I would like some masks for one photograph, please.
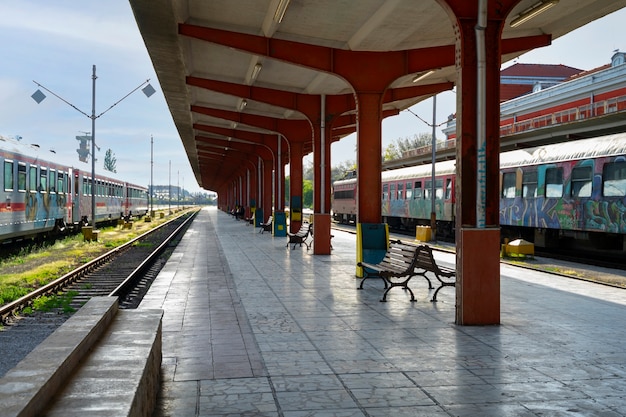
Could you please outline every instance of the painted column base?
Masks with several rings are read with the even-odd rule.
[[[325,214],[317,213],[313,215],[313,253],[316,255],[331,255],[331,218],[330,214]]]
[[[462,228],[457,246],[457,273],[456,296],[456,324],[463,325],[495,325],[500,324],[500,230],[496,228],[477,229],[473,228]]]

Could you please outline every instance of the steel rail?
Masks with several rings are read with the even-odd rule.
[[[156,259],[165,249],[169,244],[171,240],[175,237],[194,219],[198,212],[197,210],[190,216],[175,230],[138,266],[134,269],[124,281],[109,294],[109,296],[114,296],[121,297],[126,295],[128,287],[130,287],[136,282],[136,277],[152,264],[154,259]]]

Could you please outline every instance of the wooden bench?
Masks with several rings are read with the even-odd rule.
[[[292,249],[296,249],[295,248],[298,243],[301,247],[303,242],[308,250],[310,249],[310,243],[307,243],[306,239],[308,238],[312,231],[311,224],[309,223],[302,223],[302,224],[298,232],[294,233],[287,232],[288,239],[287,246],[288,248],[289,244],[294,244]]]
[[[412,290],[408,287],[408,283],[412,277],[416,275],[416,252],[420,247],[412,245],[404,244],[399,240],[389,242],[389,247],[382,261],[376,264],[372,264],[365,262],[359,262],[357,266],[364,268],[364,276],[358,290],[363,289],[363,284],[366,279],[374,277],[382,278],[386,289],[380,302],[386,302],[386,297],[391,288],[396,287],[401,287],[410,292],[412,302],[416,301]]]
[[[434,289],[430,280],[425,274],[429,272],[435,275],[440,284],[436,290],[431,300],[432,302],[436,302],[438,292],[444,287],[449,286],[454,287],[456,283],[456,273],[455,269],[446,267],[438,266],[435,261],[432,252],[432,248],[426,245],[421,245],[416,254],[416,261],[415,266],[416,270],[415,274],[423,276],[428,281],[429,289]]]
[[[260,227],[259,233],[263,233],[266,231],[270,232],[272,227],[273,216],[269,216],[268,220],[264,223],[261,223],[259,227]]]

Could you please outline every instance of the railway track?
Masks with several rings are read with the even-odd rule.
[[[13,302],[0,307],[0,318],[4,324],[18,312],[31,305],[35,299],[44,295],[71,294],[70,308],[78,309],[91,297],[104,295],[119,296],[121,308],[132,308],[140,302],[139,296],[143,294],[166,260],[168,250],[176,246],[177,240],[196,215],[197,211],[184,214],[163,224],[77,268],[69,273]]]
[[[501,261],[519,267],[533,269],[573,279],[582,280],[622,289],[626,288],[626,275],[617,271],[626,270],[626,265],[621,257],[600,256],[596,253],[573,252],[565,253],[557,251],[545,251],[541,249],[535,249],[535,257],[530,259],[522,259],[518,258],[511,260],[504,259]],[[355,233],[355,227],[350,225],[340,225],[334,224],[332,228],[350,233]],[[416,237],[407,232],[403,233],[396,230],[390,232],[390,235],[397,239],[407,239],[407,236]],[[433,247],[437,250],[454,251],[453,245],[448,249],[441,247]],[[604,270],[617,270],[610,272],[604,272]]]

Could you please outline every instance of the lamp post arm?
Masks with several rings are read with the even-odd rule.
[[[98,115],[96,117],[97,119],[106,113],[114,107],[132,94],[143,86],[149,83],[150,79],[148,79],[142,83],[123,97],[113,104],[107,109]]]
[[[89,118],[93,117],[87,113],[81,110],[77,107],[60,96],[34,80],[33,81],[38,87],[43,89],[56,97],[76,110]]]

